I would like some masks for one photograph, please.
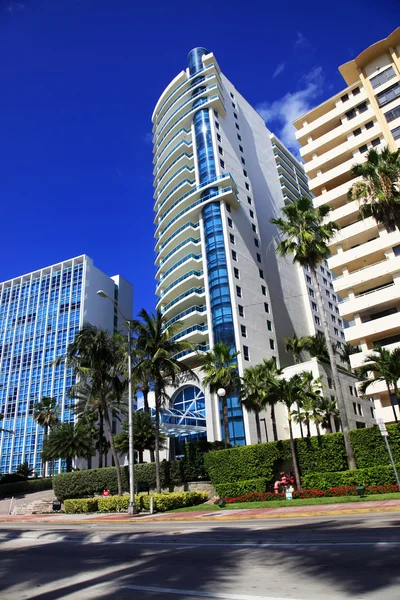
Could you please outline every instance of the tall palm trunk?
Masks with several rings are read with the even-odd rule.
[[[274,441],[278,441],[277,425],[276,422],[275,407],[273,403],[271,405],[271,417],[273,432]]]
[[[299,424],[300,428],[301,437],[304,438],[304,436],[302,420],[299,420]],[[300,417],[300,404],[301,403],[297,402],[297,408],[298,414]]]
[[[66,460],[66,472],[68,473],[72,472],[72,457],[68,457]]]
[[[45,425],[44,428],[43,444],[43,446],[46,441],[48,436],[48,425]],[[46,461],[43,461],[42,459],[42,477],[46,477]]]
[[[386,381],[387,391],[388,389],[389,398],[392,408],[394,416],[396,422],[398,422],[398,418],[396,413],[395,406],[393,402],[391,393],[390,389],[390,385],[388,381]]]
[[[307,433],[307,437],[311,437],[310,422],[310,420],[308,416],[306,420]]]
[[[331,431],[327,432],[330,433],[336,433],[336,425],[335,420],[333,415],[330,415],[329,418],[331,427]]]
[[[118,453],[115,448],[114,440],[113,436],[111,420],[110,419],[109,412],[105,407],[104,412],[104,419],[108,430],[110,447],[112,455],[113,456],[116,470],[117,478],[118,495],[122,496],[123,491],[122,489],[121,470]]]
[[[144,387],[146,388],[142,388],[143,397],[144,403],[144,411],[148,414],[150,414],[150,410],[148,398],[149,392],[149,388]],[[150,460],[151,462],[155,462],[155,450],[151,448],[150,453]],[[143,461],[144,460],[140,461],[143,462]]]
[[[291,420],[290,411],[288,411],[288,418],[290,437],[290,443],[291,447],[292,459],[294,470],[295,475],[296,487],[299,491],[301,488],[301,484],[299,471],[296,452],[295,447]]]
[[[226,396],[222,396],[221,399],[223,417],[224,439],[224,443],[226,449],[230,444],[229,426],[228,409],[227,400]]]
[[[139,463],[143,463],[144,461],[143,450],[139,450],[141,451],[138,451],[138,461]]]
[[[340,381],[334,353],[333,345],[325,312],[315,266],[310,265],[310,270],[312,281],[314,288],[319,312],[321,320],[332,372],[332,376],[336,390],[336,396],[341,419],[343,433],[348,464],[350,470],[357,468],[354,452],[351,445],[349,434],[349,427],[345,403]]]
[[[98,450],[99,454],[99,468],[103,468],[103,449],[104,427],[104,419],[103,412],[102,408],[99,408],[98,413],[99,411],[99,446]]]
[[[319,438],[321,434],[320,432],[320,428],[318,420],[318,416],[316,419],[314,415],[314,422],[316,427],[317,435]]]
[[[161,493],[160,463],[160,419],[161,397],[161,385],[159,381],[155,381],[155,410],[156,414],[155,419],[155,454],[156,476],[156,489],[157,493]]]
[[[257,433],[257,443],[260,444],[262,440],[261,439],[261,432],[260,419],[259,412],[255,412],[256,429]]]

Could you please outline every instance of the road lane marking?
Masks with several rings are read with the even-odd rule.
[[[169,588],[149,586],[131,585],[127,585],[123,588],[139,591],[158,593],[162,594],[163,593],[183,596],[200,597],[225,600],[289,600],[282,598],[265,596],[238,594],[232,594],[220,592],[210,592]],[[297,600],[292,598],[291,600]]]

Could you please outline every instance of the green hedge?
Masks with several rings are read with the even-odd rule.
[[[111,494],[117,494],[117,480],[115,467],[106,467],[106,468],[86,470],[60,474],[54,477],[53,484],[54,493],[60,501],[71,498],[75,499],[101,494],[104,489],[110,490]],[[129,490],[128,468],[124,466],[121,470],[123,490]]]
[[[184,480],[184,466],[183,461],[162,461],[160,464],[160,473],[161,485],[163,488],[181,484]],[[134,466],[135,480],[135,484],[141,483],[145,483],[149,485],[150,489],[155,489],[156,485],[156,474],[155,463],[141,463]]]
[[[83,499],[66,499],[64,502],[64,509],[65,513],[70,514],[88,513],[93,512],[97,512],[98,508],[98,498],[85,498]]]
[[[271,485],[278,476],[283,464],[291,462],[290,440],[271,442],[207,453],[204,457],[204,462],[214,487],[222,484],[264,479]],[[302,474],[318,471],[338,471],[347,469],[346,457],[342,433],[337,433],[316,437],[297,439],[295,442],[300,470]]]
[[[316,488],[324,490],[335,487],[354,485],[361,485],[370,486],[390,484],[396,484],[395,476],[391,466],[381,466],[375,467],[360,469],[350,471],[313,473],[302,476],[302,487],[306,489],[311,488]],[[396,467],[400,472],[400,464]]]
[[[267,443],[249,446],[233,448],[209,453],[204,456],[204,462],[211,480],[214,486],[224,483],[229,483],[263,478],[268,481],[272,481],[277,463],[279,463],[282,452],[279,447],[278,442]]]
[[[77,499],[71,499],[65,500],[64,505],[65,512],[71,514],[94,512],[126,512],[129,504],[129,494],[122,496],[114,496],[93,498]],[[158,512],[163,512],[179,508],[201,504],[208,500],[208,496],[207,492],[184,492],[180,493],[155,494],[151,496],[154,498],[154,510]],[[148,511],[150,508],[150,496],[146,494],[135,495],[136,506],[139,511],[143,510]]]
[[[245,494],[255,492],[265,492],[268,481],[264,478],[259,478],[245,481],[241,481],[230,483],[216,484],[215,488],[217,496],[221,498],[225,498],[236,497]]]
[[[350,431],[350,440],[355,453],[357,464],[359,468],[367,468],[382,465],[390,465],[390,460],[383,437],[380,432],[378,427],[371,428],[360,429]],[[389,435],[389,442],[395,463],[400,463],[400,423],[386,425]],[[319,472],[322,469],[314,469]]]
[[[52,482],[52,478],[38,478],[36,479],[30,479],[7,484],[2,484],[0,487],[0,498],[4,498],[14,496],[22,495],[52,489],[53,485]]]

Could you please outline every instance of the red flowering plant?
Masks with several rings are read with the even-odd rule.
[[[356,486],[336,486],[325,490],[321,490],[317,488],[298,490],[293,491],[293,499],[303,499],[331,497],[358,496]],[[276,494],[271,492],[251,492],[236,497],[228,498],[220,498],[228,504],[248,502],[283,500],[287,497],[282,493]],[[385,485],[369,486],[366,487],[366,494],[372,495],[399,492],[399,485],[389,484]]]

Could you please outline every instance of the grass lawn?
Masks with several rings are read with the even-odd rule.
[[[214,511],[237,509],[284,507],[318,505],[344,503],[352,503],[356,502],[361,503],[367,501],[379,501],[396,499],[400,499],[400,491],[393,493],[381,494],[366,496],[363,498],[350,496],[301,499],[289,501],[285,500],[279,500],[236,503],[229,504],[222,509],[213,504],[205,504],[178,509],[168,512],[180,512],[207,511]]]

